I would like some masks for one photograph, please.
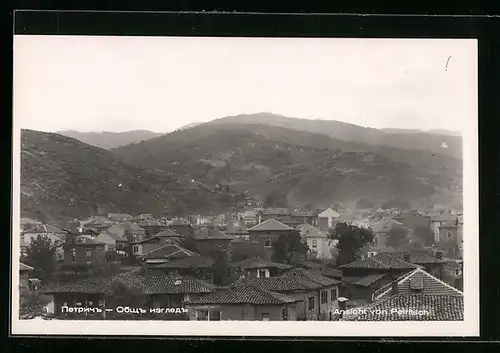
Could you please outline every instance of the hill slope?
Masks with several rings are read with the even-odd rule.
[[[372,128],[363,127],[338,121],[328,120],[312,120],[286,117],[279,115],[268,113],[259,113],[255,114],[245,114],[217,119],[208,124],[263,124],[278,127],[282,127],[302,131],[325,134],[331,137],[347,141],[367,144],[377,146],[391,147],[410,150],[414,149],[427,150],[437,153],[445,154],[457,158],[462,158],[462,141],[461,137],[445,135],[439,135],[435,133],[420,132],[404,133],[394,133]],[[448,148],[443,150],[442,146],[443,142],[447,144]]]
[[[60,131],[56,133],[76,139],[80,141],[99,148],[107,149],[114,148],[146,140],[163,135],[163,133],[158,133],[145,130],[134,130],[120,133],[107,131],[99,132],[80,132],[72,130],[65,131]]]
[[[288,194],[291,202],[299,204],[313,203],[319,206],[330,205],[335,201],[352,202],[367,197],[382,202],[396,195],[414,202],[433,196],[450,199],[461,191],[461,161],[452,157],[427,151],[403,149],[339,140],[326,135],[260,124],[225,123],[209,123],[165,135],[161,137],[111,150],[122,159],[150,168],[157,168],[185,178],[193,178],[209,185],[224,182],[241,192],[248,191],[262,198],[271,190],[275,189]]]
[[[170,214],[189,212],[199,212],[221,210],[231,206],[239,196],[232,194],[215,192],[204,185],[190,183],[158,170],[145,169],[136,165],[124,162],[108,151],[85,144],[75,139],[56,134],[27,130],[22,130],[21,138],[21,217],[33,218],[41,221],[62,224],[69,219],[87,217],[103,209],[107,212],[124,212],[132,214],[151,213],[158,217],[163,215],[165,211]]]

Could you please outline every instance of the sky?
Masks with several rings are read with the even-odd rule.
[[[453,39],[340,39],[120,37],[65,36],[14,36],[14,119],[17,127],[51,132],[63,130],[120,132],[141,129],[159,132],[168,132],[187,124],[240,114],[267,112],[298,118],[336,120],[374,128],[444,129],[462,132],[471,119],[477,121],[477,45],[475,40]]]

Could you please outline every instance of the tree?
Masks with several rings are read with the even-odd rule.
[[[425,246],[430,246],[434,244],[434,236],[432,231],[429,227],[425,226],[417,226],[415,229],[414,233],[415,237],[421,241]]]
[[[408,243],[407,234],[407,230],[402,227],[394,227],[389,230],[389,231],[387,235],[387,240],[386,245],[391,247],[395,249],[397,249],[402,245],[405,243]]]
[[[20,300],[19,315],[21,317],[41,315],[44,313],[44,307],[51,302],[50,297],[41,295],[36,291],[31,291],[25,286],[21,285],[19,286]]]
[[[374,205],[372,201],[366,198],[361,198],[356,204],[356,208],[359,209],[370,209],[374,207]]]
[[[264,208],[278,207],[283,208],[287,208],[288,206],[288,202],[287,195],[278,192],[273,190],[269,193],[264,202]]]
[[[265,250],[260,242],[242,241],[244,242],[235,243],[231,245],[231,261],[241,261],[250,258],[261,257],[265,257]]]
[[[293,262],[298,258],[306,257],[309,250],[307,243],[303,240],[298,231],[292,231],[286,234],[281,234],[278,238],[272,245],[273,255],[272,257],[273,261],[278,262],[289,264]]]
[[[47,235],[39,235],[35,238],[33,238],[26,250],[26,257],[24,260],[27,264],[35,268],[35,270],[38,276],[44,279],[48,279],[52,275],[56,268],[57,263],[56,258],[56,252],[61,246],[63,242],[51,240]]]
[[[362,227],[345,222],[341,222],[336,224],[335,228],[330,230],[328,235],[328,239],[338,241],[335,246],[338,250],[337,265],[341,265],[356,261],[359,257],[359,250],[367,244],[373,244],[374,232],[369,228]]]
[[[229,258],[227,251],[221,248],[216,248],[210,252],[210,257],[214,258],[214,265],[212,266],[213,282],[216,285],[228,285],[231,281],[231,275],[232,269],[228,262]]]

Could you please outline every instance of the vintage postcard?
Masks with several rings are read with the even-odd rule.
[[[479,336],[477,40],[445,39],[112,37],[108,36],[14,36],[13,220],[12,241],[12,333],[33,335],[304,336]]]

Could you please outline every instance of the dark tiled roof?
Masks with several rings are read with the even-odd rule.
[[[22,271],[26,271],[33,270],[34,268],[23,263],[20,263],[20,265],[19,270]]]
[[[198,228],[196,229],[195,230],[195,234],[196,240],[225,240],[229,241],[233,239],[217,229],[205,228]]]
[[[344,315],[343,320],[350,321],[460,321],[464,320],[464,309],[463,296],[435,295],[423,295],[401,294],[390,297],[387,299],[379,301],[374,304],[367,307],[358,308],[358,313],[354,312]],[[425,314],[418,314],[419,311]]]
[[[342,278],[343,281],[350,284],[364,287],[368,287],[377,281],[387,276],[387,274],[372,274],[362,277],[348,277],[346,276]]]
[[[416,269],[410,273],[402,276],[394,282],[398,282],[398,294],[409,294],[440,295],[463,296],[462,292],[433,276],[424,270],[420,269]],[[377,290],[373,295],[373,300],[380,300],[385,299],[391,296],[392,283]]]
[[[274,219],[269,219],[255,226],[248,229],[249,233],[251,231],[280,231],[289,230],[291,231],[295,229],[293,228],[288,226]]]
[[[174,237],[183,237],[172,230],[170,229],[166,229],[156,234],[155,237]]]
[[[324,268],[320,270],[323,276],[329,277],[332,278],[340,278],[341,276],[341,271],[337,269],[329,268]]]
[[[261,288],[250,285],[246,285],[229,288],[222,291],[212,293],[187,303],[192,305],[215,304],[241,304],[264,305],[278,305],[296,302],[299,300],[297,299],[293,299],[285,295],[266,290]]]
[[[412,262],[411,260],[423,260],[423,254],[415,255],[416,253],[409,253],[415,256],[410,257],[410,262],[403,261],[404,253],[380,253],[380,254],[340,266],[340,268],[358,268],[381,269],[413,269],[418,267],[419,261],[417,264]],[[425,257],[431,258],[429,257],[425,255]]]
[[[251,258],[232,263],[232,266],[244,269],[270,268],[287,269],[291,269],[293,266],[281,263],[277,263],[264,260],[260,258]]]
[[[212,293],[216,288],[216,286],[210,285],[200,280],[194,278],[183,276],[146,276],[131,272],[122,274],[83,279],[72,283],[45,289],[43,292],[48,294],[59,293],[100,293],[108,295],[112,295],[113,291],[113,282],[121,282],[137,290],[142,294],[166,294],[189,293]]]
[[[169,262],[160,264],[153,267],[158,268],[178,269],[199,268],[210,268],[215,264],[215,260],[209,257],[198,255],[195,256],[191,256],[182,258],[177,260],[173,260]]]
[[[405,255],[409,255],[409,261],[410,263],[422,265],[427,264],[436,264],[445,263],[445,261],[428,255],[424,253],[420,252],[392,252],[388,253],[382,253],[379,255],[388,255],[392,257],[397,259],[402,260],[404,259]]]

